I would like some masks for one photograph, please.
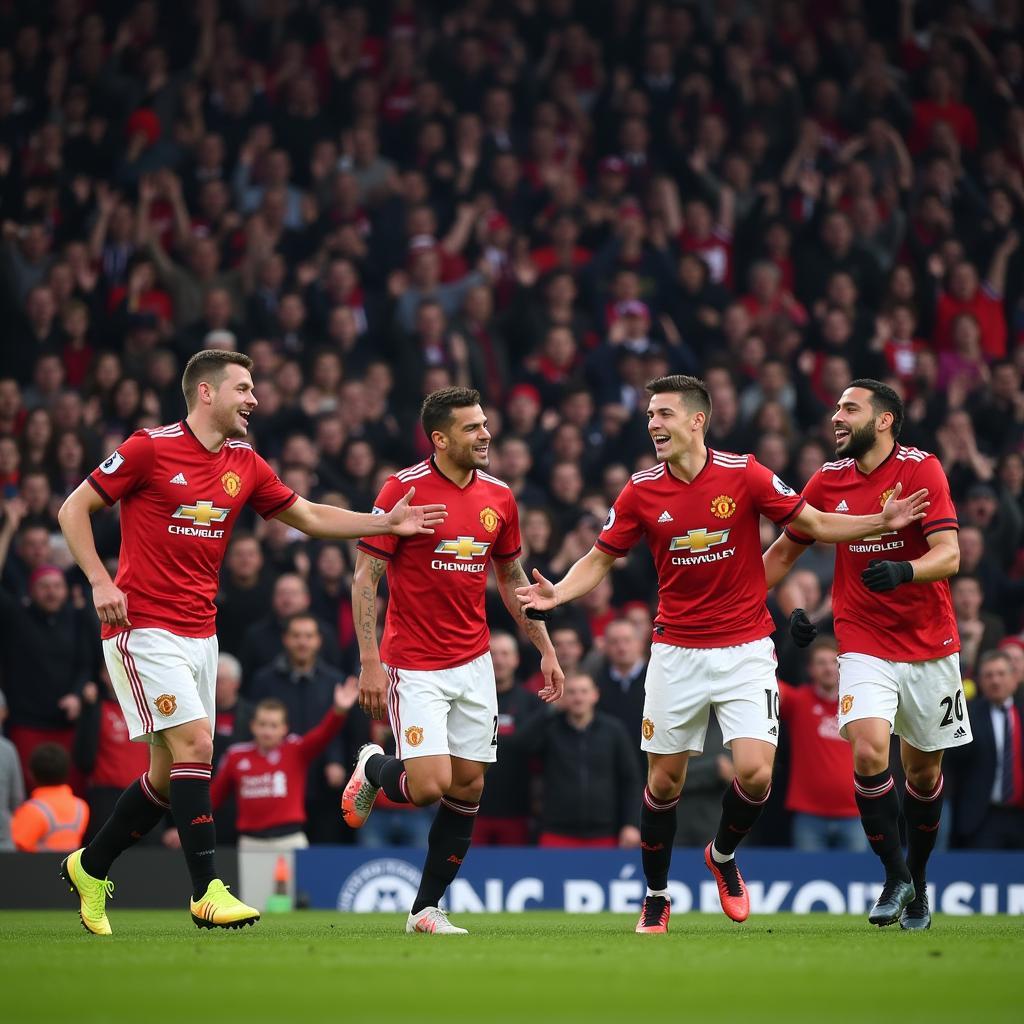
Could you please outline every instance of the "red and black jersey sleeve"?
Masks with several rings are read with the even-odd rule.
[[[144,431],[138,431],[128,438],[102,463],[87,477],[89,483],[108,505],[113,505],[127,495],[141,488],[151,479],[154,456],[154,444],[152,438]]]
[[[644,532],[638,509],[637,491],[635,485],[630,480],[620,493],[609,513],[595,546],[603,552],[617,558],[625,556],[640,539]]]
[[[360,539],[357,547],[372,557],[387,560],[394,555],[400,538],[392,534],[382,534]],[[374,502],[373,513],[380,515],[388,514],[409,488],[392,475],[385,483]]]

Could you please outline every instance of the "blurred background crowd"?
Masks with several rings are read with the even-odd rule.
[[[629,475],[654,461],[646,433],[644,381],[667,372],[700,373],[714,398],[710,446],[754,455],[796,488],[832,453],[831,406],[853,376],[888,381],[908,402],[902,441],[939,455],[961,514],[961,573],[952,583],[975,743],[947,767],[952,803],[943,840],[955,845],[1024,846],[1024,753],[1021,749],[1024,543],[1024,51],[1019,0],[694,0],[487,0],[340,2],[324,0],[0,0],[0,566],[0,683],[8,742],[0,739],[0,847],[33,751],[44,744],[33,785],[68,785],[88,799],[97,825],[122,787],[144,769],[147,751],[127,739],[106,682],[88,588],[69,560],[54,515],[62,500],[130,432],[184,416],[179,380],[185,360],[200,348],[238,348],[253,357],[258,406],[249,433],[289,486],[312,498],[366,511],[387,474],[429,453],[416,415],[424,394],[452,383],[480,389],[492,430],[491,471],[509,483],[520,504],[526,567],[557,577],[594,542],[609,505]],[[534,719],[537,661],[496,598],[489,607],[501,701],[501,762],[489,777],[477,838],[502,843],[552,835],[633,845],[643,766],[637,746],[656,577],[646,549],[635,550],[593,593],[550,623],[571,688],[555,718]],[[334,684],[358,670],[349,603],[352,546],[308,541],[282,524],[249,519],[234,535],[224,569],[219,604],[218,752],[246,737],[255,701],[281,697],[294,732],[312,729],[331,705]],[[847,748],[833,728],[837,670],[829,635],[832,551],[815,547],[770,599],[778,623],[804,606],[823,637],[805,652],[777,632],[786,728],[772,811],[759,826],[758,843],[860,847]],[[387,731],[355,710],[309,772],[307,832],[313,841],[345,841],[336,800],[357,744]],[[691,764],[679,841],[704,844],[732,767],[713,728],[705,755]],[[359,840],[422,842],[430,812],[381,807]],[[117,562],[117,509],[95,518],[100,554]],[[224,809],[217,825],[231,839],[233,814]],[[573,769],[599,749],[593,772]]]

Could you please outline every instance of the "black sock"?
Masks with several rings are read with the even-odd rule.
[[[170,808],[170,804],[150,784],[147,773],[126,788],[116,802],[113,812],[82,853],[81,863],[84,870],[92,877],[105,879],[115,859],[125,850],[136,843],[152,830]]]
[[[903,805],[903,811],[907,827],[907,866],[915,885],[918,895],[923,895],[926,887],[926,869],[928,860],[936,842],[941,815],[944,780],[941,774],[932,792],[925,794],[916,790],[907,782]]]
[[[475,816],[479,809],[479,805],[447,796],[442,799],[429,834],[428,850],[419,888],[411,912],[416,913],[429,906],[437,907],[447,888],[456,876],[470,846]]]
[[[402,761],[390,755],[375,754],[367,759],[364,770],[367,780],[382,789],[390,801],[398,803],[412,803],[408,790],[405,768]]]
[[[641,846],[643,868],[649,890],[659,891],[667,889],[673,842],[676,834],[678,797],[668,801],[659,801],[651,795],[649,789],[645,787],[640,820]]]
[[[887,769],[876,775],[870,776],[854,775],[855,798],[859,809],[862,823],[870,845],[885,867],[887,879],[893,878],[910,882],[910,876],[901,846],[899,832],[899,803],[891,773]]]
[[[193,885],[193,899],[198,900],[205,894],[210,882],[216,877],[215,860],[216,835],[210,793],[211,765],[197,763],[174,763],[170,775],[170,803],[181,844]]]
[[[735,778],[733,782],[723,795],[722,802],[723,809],[719,827],[714,842],[714,847],[717,852],[724,855],[733,854],[740,843],[749,832],[759,817],[771,793],[771,785],[761,798],[756,798],[747,793]]]

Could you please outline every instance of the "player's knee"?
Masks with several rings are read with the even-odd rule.
[[[156,771],[151,767],[147,773],[149,784],[158,794],[166,799],[169,795],[170,781],[169,771]]]
[[[768,790],[771,784],[772,776],[772,766],[768,764],[761,764],[737,770],[737,778],[741,787],[748,795],[758,798],[762,797]]]
[[[673,773],[662,767],[650,767],[648,777],[648,790],[655,800],[666,801],[675,799],[681,791],[685,772]]]
[[[905,772],[908,783],[918,792],[927,794],[933,792],[938,784],[941,773],[941,766],[937,764],[924,764],[922,765],[905,765]]]
[[[484,787],[484,778],[482,774],[478,777],[473,779],[460,781],[457,785],[453,784],[445,794],[460,800],[472,803],[480,803]]]
[[[186,736],[176,738],[173,747],[173,754],[176,761],[185,761],[197,764],[212,764],[213,756],[213,743],[212,736],[207,732],[197,731]]]
[[[428,806],[440,800],[444,794],[447,787],[443,786],[441,781],[433,778],[426,779],[407,779],[408,790],[413,803],[419,807]]]
[[[855,774],[863,776],[872,776],[882,773],[888,768],[889,758],[888,744],[884,748],[866,739],[859,739],[852,742],[852,751]]]

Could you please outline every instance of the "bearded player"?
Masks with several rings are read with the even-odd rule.
[[[406,923],[406,932],[464,935],[467,931],[452,924],[438,905],[467,854],[488,764],[496,760],[498,709],[485,606],[487,575],[493,563],[502,601],[540,652],[545,684],[539,695],[548,703],[560,698],[564,679],[544,624],[526,616],[515,592],[528,581],[519,561],[521,546],[516,500],[507,485],[487,473],[490,436],[477,391],[453,386],[430,394],[423,403],[420,420],[435,449],[430,458],[389,478],[377,498],[375,511],[386,514],[414,485],[423,497],[446,504],[449,519],[436,537],[381,538],[369,536],[360,541],[351,599],[361,659],[360,704],[374,719],[389,715],[397,756],[387,756],[376,743],[363,747],[341,801],[345,820],[354,829],[365,823],[381,788],[391,801],[422,806],[441,801],[430,831],[421,883]],[[378,650],[376,591],[386,572],[390,594],[382,643]]]
[[[62,864],[62,874],[80,898],[82,924],[93,934],[111,934],[104,904],[114,885],[106,877],[116,857],[148,833],[170,809],[192,881],[191,915],[198,927],[238,928],[259,920],[258,912],[237,899],[217,877],[210,786],[217,658],[214,602],[222,560],[232,530],[244,506],[250,505],[265,519],[276,518],[314,538],[353,538],[358,536],[431,534],[444,520],[444,505],[410,507],[411,490],[383,517],[311,503],[287,487],[244,439],[256,403],[249,357],[235,352],[201,351],[188,361],[181,381],[188,411],[184,421],[132,434],[67,498],[58,516],[70,550],[89,581],[102,629],[104,658],[132,739],[151,743],[150,770],[121,794],[113,813],[88,846],[72,853]],[[112,581],[97,553],[90,520],[92,513],[120,501],[121,549],[116,580]]]
[[[879,509],[898,483],[928,489],[932,503],[925,518],[855,542],[838,544],[832,600],[840,668],[839,727],[853,748],[855,796],[869,843],[886,868],[884,888],[867,919],[883,927],[898,921],[905,930],[929,929],[931,920],[926,889],[926,868],[940,821],[943,788],[942,751],[972,742],[971,724],[965,710],[958,654],[961,645],[947,581],[959,568],[958,523],[945,475],[936,456],[897,443],[905,410],[895,390],[873,379],[858,379],[843,392],[833,416],[837,461],[827,463],[808,481],[804,496],[822,507],[862,513]],[[814,538],[795,521],[763,556],[768,587],[776,585]],[[889,767],[890,733],[900,735],[901,758],[906,778],[902,807],[907,829],[907,854],[904,858],[899,836],[900,803]],[[791,616],[791,632],[801,647],[813,639],[815,629],[800,608]]]
[[[544,611],[588,593],[605,577],[616,559],[624,556],[643,536],[654,554],[659,580],[659,603],[647,676],[641,747],[648,753],[649,770],[641,814],[642,859],[648,886],[636,932],[667,932],[670,913],[668,877],[679,800],[690,755],[702,752],[710,706],[714,708],[737,772],[734,784],[725,792],[719,829],[705,850],[705,863],[715,879],[724,912],[737,923],[749,916],[749,895],[735,861],[735,850],[758,818],[768,798],[779,728],[779,703],[772,621],[767,609],[759,530],[761,514],[832,543],[901,528],[924,514],[924,490],[904,500],[890,500],[876,514],[860,517],[819,512],[751,456],[713,451],[704,445],[712,404],[702,380],[676,374],[649,382],[648,427],[659,463],[633,475],[618,497],[595,545],[555,586],[535,570],[536,583],[517,592],[524,606]]]

